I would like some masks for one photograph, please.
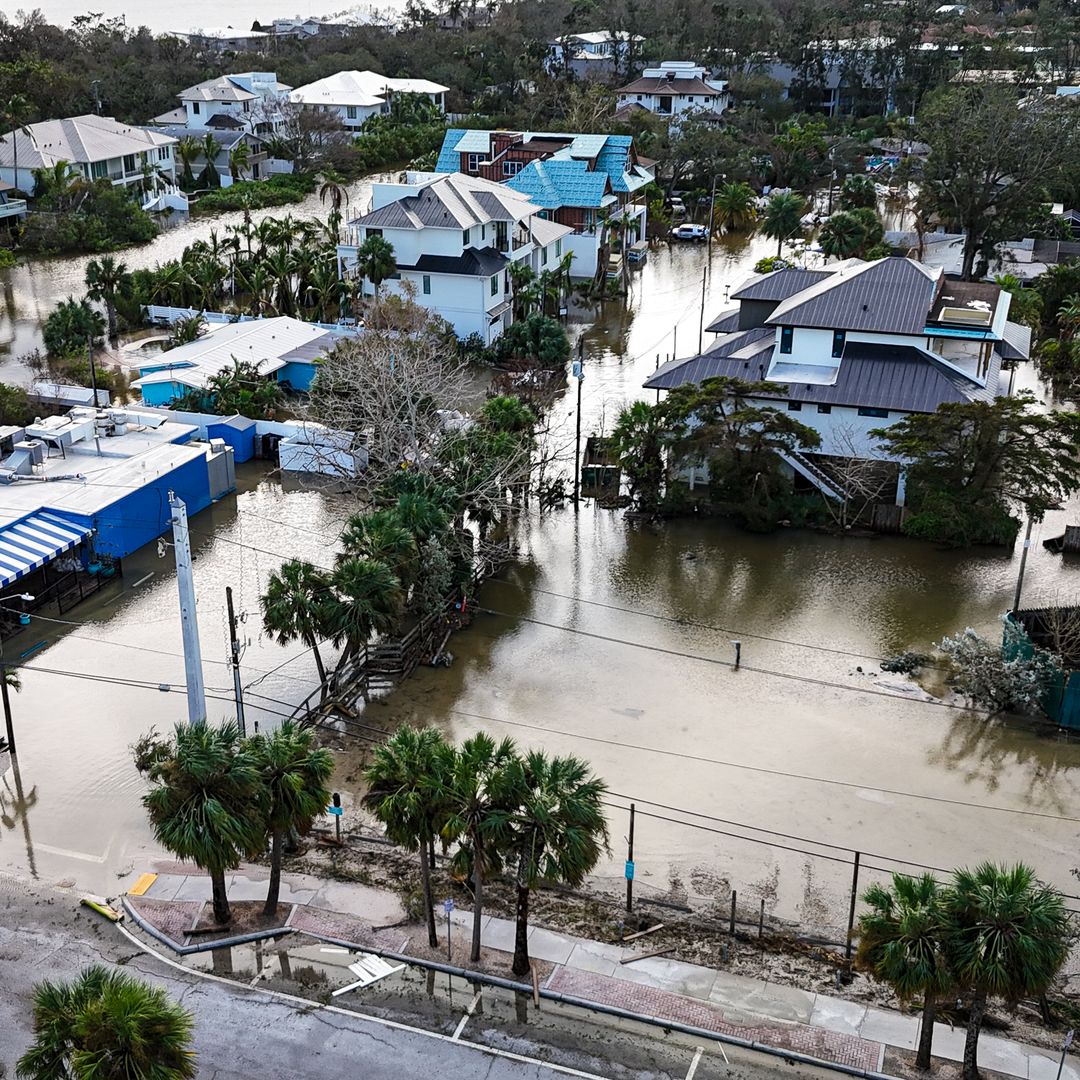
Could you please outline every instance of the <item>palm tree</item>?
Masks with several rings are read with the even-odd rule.
[[[520,977],[529,973],[528,934],[530,890],[541,880],[579,886],[607,849],[608,835],[602,804],[607,789],[605,782],[589,774],[588,764],[572,756],[548,758],[542,751],[531,751],[527,756],[508,765],[514,810],[511,816],[506,852],[514,867],[517,897],[515,945],[512,972]]]
[[[321,685],[325,688],[327,680],[326,671],[319,647],[320,638],[325,636],[329,608],[330,586],[328,577],[311,564],[300,560],[290,560],[282,565],[279,571],[270,575],[266,591],[260,599],[264,630],[276,639],[280,645],[286,645],[295,640],[302,640],[312,649]]]
[[[0,105],[0,130],[7,131],[11,129],[10,133],[12,146],[13,170],[13,187],[17,190],[19,186],[18,173],[18,134],[29,134],[27,122],[33,110],[31,104],[27,98],[20,94],[14,94]]]
[[[220,186],[220,177],[216,161],[223,148],[221,144],[211,132],[206,132],[199,149],[201,156],[205,158],[205,165],[200,175],[200,180],[203,187],[215,187]]]
[[[340,537],[346,553],[338,557],[340,562],[354,556],[367,560],[373,560],[388,566],[406,590],[415,574],[418,549],[415,537],[410,530],[403,525],[396,511],[392,507],[368,513],[353,514],[347,521]]]
[[[201,151],[199,142],[191,136],[184,136],[179,140],[175,150],[176,156],[182,166],[181,181],[183,185],[189,188],[194,187],[194,178],[192,170],[192,166],[199,156]]]
[[[330,579],[336,595],[328,615],[328,626],[335,643],[344,646],[339,667],[362,649],[374,634],[387,632],[396,627],[402,611],[403,599],[401,584],[390,568],[384,563],[364,558],[351,557],[341,560]]]
[[[87,264],[85,272],[85,281],[88,290],[87,294],[90,300],[104,303],[106,310],[109,338],[114,341],[118,333],[116,303],[117,295],[128,290],[131,283],[131,276],[124,262],[117,262],[112,255],[104,255],[97,259],[91,259]]]
[[[1068,340],[1074,339],[1080,329],[1080,294],[1074,294],[1065,298],[1057,314],[1057,322],[1062,332],[1062,336]]]
[[[271,838],[271,869],[264,915],[277,915],[284,839],[289,831],[305,832],[317,816],[323,813],[331,798],[327,784],[334,770],[334,758],[329,750],[315,747],[312,729],[297,726],[288,718],[272,733],[254,736],[252,744],[267,798],[266,818]]]
[[[33,989],[33,1028],[35,1041],[16,1063],[16,1075],[25,1080],[54,1080],[58,1078],[105,1080],[184,1080],[195,1077],[198,1071],[192,1044],[193,1016],[177,1003],[170,1000],[163,988],[153,987],[124,972],[96,965],[84,969],[71,983],[43,981]]]
[[[805,211],[805,203],[802,197],[794,193],[777,193],[770,197],[765,210],[761,228],[765,235],[778,240],[777,258],[781,256],[783,243],[800,231],[802,217]]]
[[[448,789],[449,814],[443,831],[445,837],[459,839],[459,848],[452,863],[452,870],[471,880],[474,900],[470,962],[480,961],[484,877],[499,867],[502,846],[507,840],[512,804],[508,768],[518,757],[514,742],[508,737],[498,744],[486,733],[479,733],[464,742],[455,756]]]
[[[370,281],[377,298],[382,283],[396,272],[397,266],[392,245],[384,237],[369,235],[357,249],[356,271],[361,277]]]
[[[713,214],[712,229],[720,228],[726,231],[738,231],[750,228],[756,219],[755,197],[752,187],[744,182],[722,184],[716,191],[713,206]]]
[[[989,995],[1001,997],[1011,1005],[1023,998],[1043,995],[1065,962],[1072,938],[1069,917],[1062,894],[1038,881],[1033,870],[1022,863],[1009,867],[985,863],[972,870],[956,870],[944,905],[949,928],[948,942],[949,958],[958,985],[970,994],[970,1007],[963,1061],[963,1080],[978,1080],[978,1041]]]
[[[340,214],[349,206],[349,196],[347,188],[331,178],[325,178],[319,189],[320,202],[324,204],[329,200],[331,204],[332,212]]]
[[[230,175],[234,181],[243,179],[244,174],[248,168],[250,159],[250,150],[248,144],[242,139],[229,153],[229,163]]]
[[[855,964],[873,977],[888,984],[902,1001],[922,998],[922,1022],[915,1068],[927,1070],[931,1067],[933,1035],[937,1001],[952,989],[953,982],[945,954],[946,922],[943,907],[945,889],[929,873],[915,878],[894,873],[891,889],[876,883],[864,893],[863,900],[870,908],[859,920],[859,946]]]
[[[652,510],[658,506],[664,475],[665,422],[660,410],[646,402],[638,401],[620,411],[611,436],[611,445],[618,458],[621,468],[627,473],[630,497],[642,508]]]
[[[413,535],[418,547],[426,540],[437,534],[445,532],[449,524],[449,516],[435,498],[415,493],[407,493],[399,496],[395,505],[395,512],[402,525]]]
[[[240,739],[238,726],[231,720],[216,728],[203,721],[176,725],[172,741],[160,738],[153,730],[134,746],[135,766],[148,777],[152,787],[143,797],[157,841],[181,859],[191,859],[211,876],[214,918],[218,925],[228,924],[230,913],[225,884],[225,870],[235,869],[243,858],[256,856],[263,848],[265,836],[262,787],[254,754]]]
[[[839,259],[847,259],[857,254],[864,245],[867,239],[866,227],[851,211],[838,211],[829,217],[820,230],[818,241],[825,255]]]
[[[495,432],[504,432],[514,434],[532,434],[537,421],[536,413],[525,401],[514,395],[498,395],[487,399],[480,411],[480,418],[484,426]]]
[[[314,302],[317,321],[330,322],[335,320],[339,315],[345,287],[339,277],[331,260],[326,260],[315,266],[312,272],[306,290],[307,297]]]
[[[435,728],[406,728],[399,729],[389,740],[375,748],[372,760],[365,773],[369,788],[363,803],[385,827],[388,838],[409,851],[419,853],[423,896],[430,947],[438,947],[428,851],[434,837],[442,832],[447,818],[446,803],[455,752]]]

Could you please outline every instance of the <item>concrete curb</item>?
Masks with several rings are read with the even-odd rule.
[[[255,941],[286,936],[297,932],[291,927],[287,926],[209,941],[195,945],[181,945],[175,942],[138,913],[125,894],[121,899],[126,913],[138,926],[160,943],[179,955],[186,956],[221,948],[250,943]]]

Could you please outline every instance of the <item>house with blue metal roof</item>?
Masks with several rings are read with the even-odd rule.
[[[645,235],[647,222],[644,190],[653,179],[653,165],[638,158],[631,136],[602,134],[492,131],[452,129],[446,133],[435,170],[442,173],[457,173],[489,179],[526,195],[541,208],[541,215],[572,230],[563,246],[574,255],[570,273],[575,278],[592,278],[605,263],[604,249],[621,244],[628,246]]]
[[[754,276],[730,295],[739,305],[721,314],[706,327],[716,338],[701,354],[663,364],[644,384],[646,389],[666,390],[716,377],[771,383],[775,388],[750,397],[752,403],[796,413],[798,421],[820,433],[821,445],[817,453],[791,452],[784,456],[792,472],[832,497],[842,494],[834,463],[851,459],[891,463],[895,473],[897,506],[904,503],[902,463],[889,457],[871,431],[893,425],[910,413],[933,413],[944,403],[987,402],[1011,392],[1011,367],[1030,356],[1030,329],[1008,319],[1011,295],[993,283],[948,281],[941,270],[899,256],[870,261],[851,259],[815,270],[785,269]]]

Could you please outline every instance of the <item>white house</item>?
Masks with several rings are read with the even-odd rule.
[[[412,282],[416,301],[448,320],[462,339],[476,333],[489,345],[512,323],[513,284],[509,269],[512,263],[526,263],[537,273],[554,268],[563,255],[563,242],[573,229],[541,217],[541,209],[530,198],[494,181],[457,174],[411,174],[405,183],[373,184],[372,209],[346,225],[337,253],[342,278],[357,278],[357,250],[367,237],[382,236],[393,246],[398,272],[383,288],[400,288],[400,282]],[[370,282],[361,283],[365,296],[375,292]]]
[[[618,89],[617,112],[622,113],[637,109],[643,109],[662,117],[676,118],[688,111],[718,118],[730,104],[727,81],[710,79],[706,67],[687,61],[664,61],[657,67],[646,68],[641,77]]]
[[[578,78],[606,78],[612,75],[625,64],[633,49],[644,43],[644,37],[624,31],[599,30],[575,34],[569,34],[549,42],[545,64],[550,73],[568,69]]]
[[[174,36],[185,39],[197,47],[220,52],[231,52],[254,51],[267,48],[271,45],[272,35],[265,32],[229,26],[202,28],[185,32],[175,32]]]
[[[392,78],[370,71],[352,71],[338,73],[294,90],[290,96],[292,101],[307,108],[337,115],[344,128],[358,128],[371,116],[389,113],[394,95],[415,94],[425,96],[441,111],[445,111],[445,97],[448,87],[423,79]]]
[[[306,39],[319,36],[344,36],[351,28],[350,23],[336,22],[328,19],[315,17],[297,18],[278,18],[273,20],[272,29],[273,34],[278,37],[291,37],[301,39]]]
[[[945,402],[990,401],[1009,392],[1009,373],[1001,363],[1029,358],[1031,330],[1008,320],[1011,295],[994,284],[948,281],[940,270],[905,258],[893,257],[870,262],[852,259],[818,270],[791,269],[755,276],[730,295],[739,306],[724,313],[707,328],[718,337],[701,355],[663,364],[643,385],[650,389],[667,389],[717,376],[776,383],[781,390],[752,398],[753,403],[798,412],[798,421],[818,431],[823,442],[816,453],[792,453],[786,458],[791,470],[831,495],[837,480],[829,475],[829,459],[889,460],[870,430],[892,426],[908,413],[932,413]],[[903,504],[903,474],[897,469],[896,503]]]
[[[128,186],[145,183],[144,167],[149,166],[168,182],[175,182],[174,149],[178,139],[156,130],[120,123],[111,118],[91,114],[72,118],[43,121],[0,136],[0,180],[32,195],[35,185],[33,169],[49,169],[61,162],[66,162],[71,170],[90,180],[109,179],[116,186]]]
[[[270,134],[279,129],[285,120],[282,107],[288,100],[289,86],[278,81],[275,72],[247,72],[220,76],[187,88],[177,95],[182,106],[154,119],[155,124],[179,125],[196,130],[242,130],[261,135]]]

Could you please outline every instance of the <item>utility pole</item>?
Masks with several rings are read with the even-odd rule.
[[[578,339],[578,358],[572,365],[572,375],[577,381],[576,435],[575,444],[575,460],[573,501],[575,510],[578,510],[580,502],[580,485],[581,419],[583,371],[583,357],[584,337]]]
[[[241,738],[247,738],[243,698],[243,690],[240,674],[240,645],[237,635],[237,621],[234,611],[232,587],[227,585],[226,590],[227,609],[230,637],[231,664],[233,675],[237,722]]]
[[[627,888],[626,909],[629,914],[633,911],[634,847],[635,803],[630,803],[630,814],[628,840],[628,850],[625,874]]]
[[[173,512],[171,519],[179,595],[183,640],[189,724],[206,722],[206,708],[200,645],[199,638],[186,506],[183,501],[170,490],[168,503]]]
[[[701,354],[703,347],[703,334],[706,294],[707,267],[703,272],[702,281],[701,304],[699,324],[699,340],[698,353]]]
[[[861,852],[854,852],[853,871],[850,901],[848,927],[845,948],[845,958],[849,965],[849,974],[853,945],[853,938],[856,908],[858,893],[858,885],[861,856]]]
[[[0,632],[0,697],[3,707],[6,729],[6,738],[8,750],[14,762],[16,756],[16,745],[10,701],[7,677],[7,667],[4,656],[2,632]],[[26,603],[32,601],[36,598],[30,594],[24,593],[14,597]],[[29,622],[29,617],[25,615],[25,621]],[[21,613],[22,619],[25,613]]]
[[[1020,608],[1020,604],[1023,581],[1028,553],[1030,546],[1033,523],[1033,518],[1029,513],[1016,586],[1012,608],[1013,612],[1017,612]]]
[[[93,352],[93,339],[92,335],[88,335],[87,341],[88,355],[88,360],[90,372],[92,393],[92,406],[94,411],[95,421],[94,435],[97,454],[101,456],[100,438],[98,434],[96,421],[98,405],[96,370]]]
[[[707,265],[711,270],[711,250],[713,235],[715,208],[715,199],[717,178],[717,174],[714,174],[712,181],[708,227],[707,244]]]

